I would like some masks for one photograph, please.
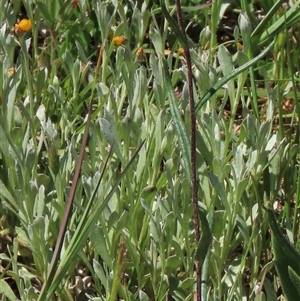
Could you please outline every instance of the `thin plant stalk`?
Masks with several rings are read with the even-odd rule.
[[[200,239],[200,230],[198,208],[198,199],[197,176],[196,153],[196,123],[195,104],[193,92],[193,87],[192,68],[191,57],[188,45],[187,37],[185,31],[182,15],[180,0],[175,0],[176,7],[178,23],[185,42],[183,46],[186,59],[187,67],[187,74],[188,88],[190,111],[190,120],[191,118],[190,127],[190,140],[191,146],[190,150],[191,156],[191,186],[193,209],[193,219],[196,239],[197,245]],[[201,300],[201,262],[197,260],[196,265],[196,300]]]

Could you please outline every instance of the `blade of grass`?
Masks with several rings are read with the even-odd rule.
[[[294,280],[295,278],[299,279],[300,275],[300,264],[299,266],[300,259],[300,255],[282,233],[279,227],[277,222],[276,217],[272,208],[265,208],[268,213],[270,226],[272,230],[272,243],[274,251],[275,259],[275,264],[281,283],[284,292],[287,300],[291,301],[295,301],[299,300],[300,296],[299,291],[295,286],[295,282],[291,281],[290,276],[291,272]]]
[[[63,243],[64,238],[66,231],[73,203],[77,185],[80,174],[83,159],[87,142],[89,132],[89,128],[91,119],[92,105],[90,104],[87,122],[79,155],[75,170],[71,188],[69,196],[67,201],[65,210],[60,229],[52,258],[50,265],[48,274],[47,278],[44,283],[38,300],[44,300],[46,293],[48,289],[49,283],[52,283],[56,270],[56,268],[59,258]]]
[[[60,251],[61,251],[64,236],[69,218],[73,202],[77,184],[80,173],[81,168],[89,131],[89,128],[92,115],[92,96],[93,96],[96,84],[96,80],[99,69],[102,62],[103,52],[103,44],[101,44],[99,53],[97,63],[95,70],[95,78],[93,82],[91,97],[91,101],[89,107],[88,117],[79,156],[77,163],[70,193],[67,203],[65,212],[59,234],[55,249],[50,266],[47,279],[44,284],[42,288],[41,293],[38,300],[44,300],[47,289],[50,283],[52,283],[54,277]]]
[[[267,43],[270,37],[272,37],[284,29],[285,26],[290,26],[294,22],[298,20],[300,12],[298,7],[300,3],[300,0],[298,0],[290,9],[275,22],[270,26],[267,29],[267,30],[260,35],[258,44],[257,44],[259,47]],[[256,33],[256,36],[261,29],[258,25],[258,29],[254,30],[254,31],[251,36],[252,38]],[[268,18],[272,18],[271,14]],[[276,8],[278,4],[279,3],[276,4]],[[276,13],[274,12],[272,11],[272,13]]]
[[[72,262],[76,257],[79,251],[89,234],[95,224],[99,218],[99,216],[103,211],[107,205],[110,200],[112,196],[115,192],[119,184],[125,176],[130,167],[137,156],[140,150],[144,144],[145,140],[144,140],[133,155],[131,159],[124,169],[122,173],[121,173],[108,194],[102,202],[98,201],[95,205],[93,209],[89,211],[89,215],[88,219],[81,219],[80,226],[77,227],[75,232],[63,257],[57,269],[57,272],[54,278],[53,282],[49,288],[45,299],[38,299],[41,300],[49,300],[55,292],[58,286],[59,286],[69,267]],[[89,201],[90,203],[94,200],[97,193],[97,189],[94,189],[93,193]],[[99,178],[96,188],[100,185],[101,178]]]
[[[271,49],[274,45],[276,40],[274,39],[260,54],[251,60],[240,67],[236,69],[230,74],[224,77],[217,82],[200,100],[197,104],[195,108],[196,112],[198,112],[202,107],[217,91],[219,89],[230,80],[239,74],[247,69],[251,66],[252,66],[265,56]]]
[[[267,24],[273,17],[277,12],[279,7],[281,6],[284,1],[285,0],[278,0],[268,12],[264,18],[261,21],[258,25],[254,30],[251,35],[251,37],[254,37],[259,35],[267,27]]]
[[[161,0],[160,1],[161,9],[164,16],[166,18],[179,41],[182,46],[188,48],[188,44],[186,39],[184,35],[178,26],[178,25],[169,13],[165,5],[165,1]]]

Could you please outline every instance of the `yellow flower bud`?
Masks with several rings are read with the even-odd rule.
[[[144,51],[142,47],[139,47],[136,52],[136,56],[139,58],[140,58],[144,55]]]
[[[127,40],[126,37],[122,36],[115,36],[117,37],[113,38],[113,44],[118,47],[125,44]]]
[[[15,24],[14,29],[15,33],[23,33],[27,32],[31,30],[32,24],[31,20],[27,19],[23,19],[17,24]]]
[[[239,42],[238,41],[237,46],[238,50],[241,51],[243,50],[243,44]]]
[[[185,55],[185,52],[183,47],[181,47],[178,49],[178,53],[181,55]]]

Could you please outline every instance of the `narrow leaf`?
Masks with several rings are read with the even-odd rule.
[[[170,103],[170,107],[172,116],[180,147],[183,157],[183,167],[187,177],[191,182],[191,170],[190,161],[191,163],[190,154],[190,143],[188,135],[187,135],[185,127],[180,115],[178,107],[178,103],[175,96],[173,87],[171,82],[171,78],[168,69],[169,69],[166,60],[163,60],[163,65],[165,73],[165,85],[167,93]]]
[[[206,255],[209,249],[210,245],[212,241],[212,234],[206,215],[202,209],[200,207],[199,211],[199,215],[201,227],[201,235],[198,246],[196,252],[195,259],[200,262],[203,263]]]
[[[0,295],[2,294],[6,297],[9,299],[7,300],[16,301],[18,300],[10,286],[5,280],[1,279],[0,282]]]
[[[300,254],[296,250],[285,237],[282,233],[277,223],[275,215],[272,209],[266,208],[269,216],[269,220],[270,226],[272,230],[272,243],[274,251],[275,259],[275,266],[279,276],[283,290],[284,294],[288,301],[300,301],[300,296],[299,289],[295,285],[299,279],[300,275]],[[293,282],[291,279],[291,274],[293,278]]]

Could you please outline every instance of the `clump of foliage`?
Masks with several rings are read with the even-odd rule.
[[[196,290],[195,262],[202,262],[201,300],[275,300],[283,296],[288,300],[299,300],[300,200],[298,71],[299,67],[299,0],[289,6],[270,0],[260,4],[254,1],[215,1],[210,5],[189,1],[182,1],[183,20],[188,34],[188,44],[191,55],[193,82],[189,82],[185,45],[181,43],[174,2],[166,1],[166,13],[159,1],[72,1],[14,1],[0,1],[0,234],[0,295],[3,300],[150,300],[193,300]],[[199,243],[195,237],[191,188],[190,153],[190,100],[188,92],[189,83],[193,85],[196,119],[196,166],[201,237]]]

